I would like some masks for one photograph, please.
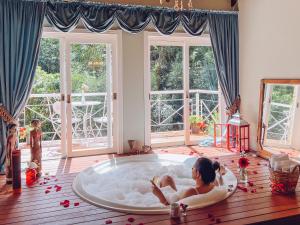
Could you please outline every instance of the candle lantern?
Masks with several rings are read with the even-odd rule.
[[[21,193],[21,151],[16,149],[12,152],[12,163],[13,181],[12,185],[13,187],[13,191],[16,195],[17,194]]]
[[[37,179],[37,168],[38,168],[36,164],[34,162],[30,162],[29,164],[28,162],[28,168],[27,168],[25,173],[26,175],[26,184],[29,186],[34,184]]]
[[[228,135],[227,133],[228,141],[228,149],[233,151],[240,152],[245,151],[243,152],[248,152],[250,149],[250,127],[249,123],[242,118],[239,112],[237,112],[231,117],[233,118],[229,120],[228,125]]]

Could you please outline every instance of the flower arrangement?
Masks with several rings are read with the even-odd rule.
[[[244,156],[243,156],[241,157],[240,158],[238,162],[239,166],[239,168],[247,168],[249,165],[250,164],[249,159]]]
[[[239,170],[240,176],[240,182],[243,183],[247,183],[248,181],[248,176],[246,168],[248,167],[250,163],[248,157],[247,159],[245,151],[242,151],[238,162],[239,167],[240,171]]]
[[[180,202],[180,207],[182,211],[184,217],[185,215],[186,217],[186,213],[187,211],[188,205],[181,203]]]

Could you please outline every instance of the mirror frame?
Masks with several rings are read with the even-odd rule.
[[[300,85],[300,79],[262,79],[260,85],[260,90],[259,109],[258,121],[257,134],[257,144],[259,157],[260,156],[264,158],[270,158],[272,154],[272,153],[264,149],[263,145],[262,144],[262,138],[261,140],[262,134],[262,126],[263,120],[262,122],[263,114],[263,106],[265,95],[265,88],[267,84],[285,84],[296,85]]]

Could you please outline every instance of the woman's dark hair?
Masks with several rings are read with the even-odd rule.
[[[195,163],[194,168],[200,173],[202,181],[205,183],[203,184],[208,184],[212,183],[215,179],[216,175],[215,171],[218,170],[220,170],[220,165],[217,161],[213,162],[210,159],[203,157],[200,158],[199,157]]]

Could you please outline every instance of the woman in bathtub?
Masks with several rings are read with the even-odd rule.
[[[219,162],[213,162],[207,158],[204,157],[197,159],[192,169],[192,177],[195,181],[195,187],[192,187],[185,190],[178,191],[174,179],[170,176],[164,176],[160,179],[159,177],[154,177],[152,181],[151,180],[152,186],[152,190],[153,194],[157,197],[162,204],[167,205],[185,198],[195,195],[208,193],[214,188],[216,184],[215,180],[216,176],[216,171],[220,171],[221,168]],[[173,190],[171,192],[168,188]]]

